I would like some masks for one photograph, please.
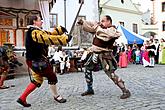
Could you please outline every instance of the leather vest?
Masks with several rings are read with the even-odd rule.
[[[93,43],[92,44],[99,47],[104,48],[113,49],[113,45],[116,39],[117,38],[112,38],[112,39],[108,41],[104,41],[100,39],[95,36],[93,40]]]

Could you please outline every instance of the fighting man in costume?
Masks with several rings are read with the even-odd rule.
[[[9,59],[6,53],[6,49],[5,51],[4,47],[1,46],[0,49],[0,89],[5,89],[9,88],[9,86],[5,86],[4,83],[4,82],[6,79],[7,75],[9,71],[9,67],[8,60]]]
[[[32,76],[29,78],[31,78],[31,82],[30,83],[22,94],[18,99],[17,102],[23,106],[25,107],[29,107],[32,105],[26,102],[26,97],[38,87],[40,87],[43,82],[43,77],[46,77],[48,80],[49,87],[52,94],[55,100],[60,103],[64,103],[67,101],[62,96],[57,93],[57,89],[56,85],[57,81],[57,77],[55,73],[54,74],[52,66],[49,62],[48,57],[47,59],[48,49],[48,45],[65,45],[70,41],[71,37],[72,36],[68,36],[65,34],[67,31],[66,29],[60,26],[60,27],[55,28],[53,32],[50,32],[41,30],[42,22],[40,17],[38,16],[31,16],[29,22],[29,28],[27,32],[26,39],[26,46],[25,44],[26,50],[26,62],[27,64],[30,69]]]
[[[87,84],[87,91],[86,91],[80,95],[84,96],[87,95],[92,95],[94,94],[93,85],[92,87],[93,83],[92,72],[94,65],[100,61],[103,69],[104,71],[113,82],[120,88],[123,93],[120,97],[122,99],[124,99],[130,97],[131,94],[129,90],[125,88],[124,81],[115,74],[115,70],[117,69],[117,63],[112,53],[113,47],[115,40],[116,39],[120,36],[121,36],[121,33],[120,33],[116,30],[115,26],[112,25],[112,20],[110,16],[107,15],[102,18],[101,22],[98,23],[90,22],[84,20],[80,20],[79,19],[78,24],[82,25],[84,30],[91,33],[94,33],[94,37],[91,49],[92,53],[90,53],[91,55],[89,56],[87,61],[85,65],[85,77]]]

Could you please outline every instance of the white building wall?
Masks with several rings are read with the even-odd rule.
[[[162,12],[162,2],[165,2],[165,0],[156,0],[155,3],[155,16],[157,23],[159,31],[158,30],[158,34],[159,40],[161,38],[165,38],[165,31],[162,31],[162,22],[165,21],[165,12]]]
[[[151,24],[151,12],[152,11],[148,10],[147,11],[143,13],[142,18],[143,22],[142,20],[143,24],[149,24],[147,25]]]
[[[107,0],[101,0],[100,5],[102,8],[103,6],[101,16],[107,15],[106,14],[111,16],[113,21],[113,24],[117,26],[118,24],[119,26],[119,22],[124,22],[124,24],[125,28],[131,31],[133,31],[133,23],[138,25],[138,34],[142,34],[141,30],[142,20],[141,22],[142,16],[142,12],[139,11],[137,7],[135,7],[131,0],[125,0],[123,5],[120,0],[110,0],[110,1],[106,3]]]
[[[13,30],[9,30],[10,43],[13,43],[14,45],[14,34]]]
[[[89,21],[93,20],[91,21],[96,20],[97,22],[99,18],[98,13],[98,1],[96,0],[84,0],[84,4],[83,4],[79,15],[82,16],[86,16],[86,20],[91,20]],[[70,30],[72,25],[78,10],[80,5],[78,0],[74,1],[76,0],[66,0],[66,28],[67,28],[69,32]],[[58,0],[53,7],[52,11],[51,12],[51,13],[55,13],[58,14],[58,25],[60,25],[65,26],[64,11],[64,0]]]
[[[118,26],[119,24],[119,22],[124,22],[124,27],[129,30],[132,31],[133,31],[133,23],[138,25],[138,33],[141,34],[141,28],[140,30],[141,24],[141,16],[139,15],[129,13],[129,14],[125,12],[121,12],[112,10],[110,10],[107,9],[103,11],[102,15],[106,15],[106,14],[111,16],[113,21],[113,25],[114,25]]]

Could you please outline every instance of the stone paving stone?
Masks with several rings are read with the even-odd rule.
[[[26,87],[29,82],[29,77],[25,75],[17,77],[14,79],[5,81],[6,85],[15,85],[15,87],[10,88],[6,90],[0,90],[0,110],[165,110],[165,82],[165,75],[164,69],[165,71],[165,65],[157,65],[153,68],[145,68],[141,65],[129,65],[128,68],[119,68],[116,72],[117,75],[125,81],[125,85],[130,89],[132,96],[129,98],[123,100],[119,98],[122,93],[120,89],[110,80],[103,71],[95,72],[93,73],[94,85],[93,83],[95,95],[82,97],[80,94],[86,90],[86,85],[83,72],[60,75],[57,75],[59,81],[57,85],[58,86],[58,90],[61,95],[67,99],[67,102],[63,104],[59,104],[58,102],[54,101],[48,87],[47,80],[45,80],[42,86],[34,91],[27,99],[27,102],[33,105],[28,109],[21,106],[16,102],[17,99]]]

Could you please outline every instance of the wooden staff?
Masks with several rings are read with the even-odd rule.
[[[70,36],[72,34],[75,24],[80,12],[82,6],[84,2],[84,0],[81,0],[81,3],[78,11],[75,18],[70,31],[69,34]]]

